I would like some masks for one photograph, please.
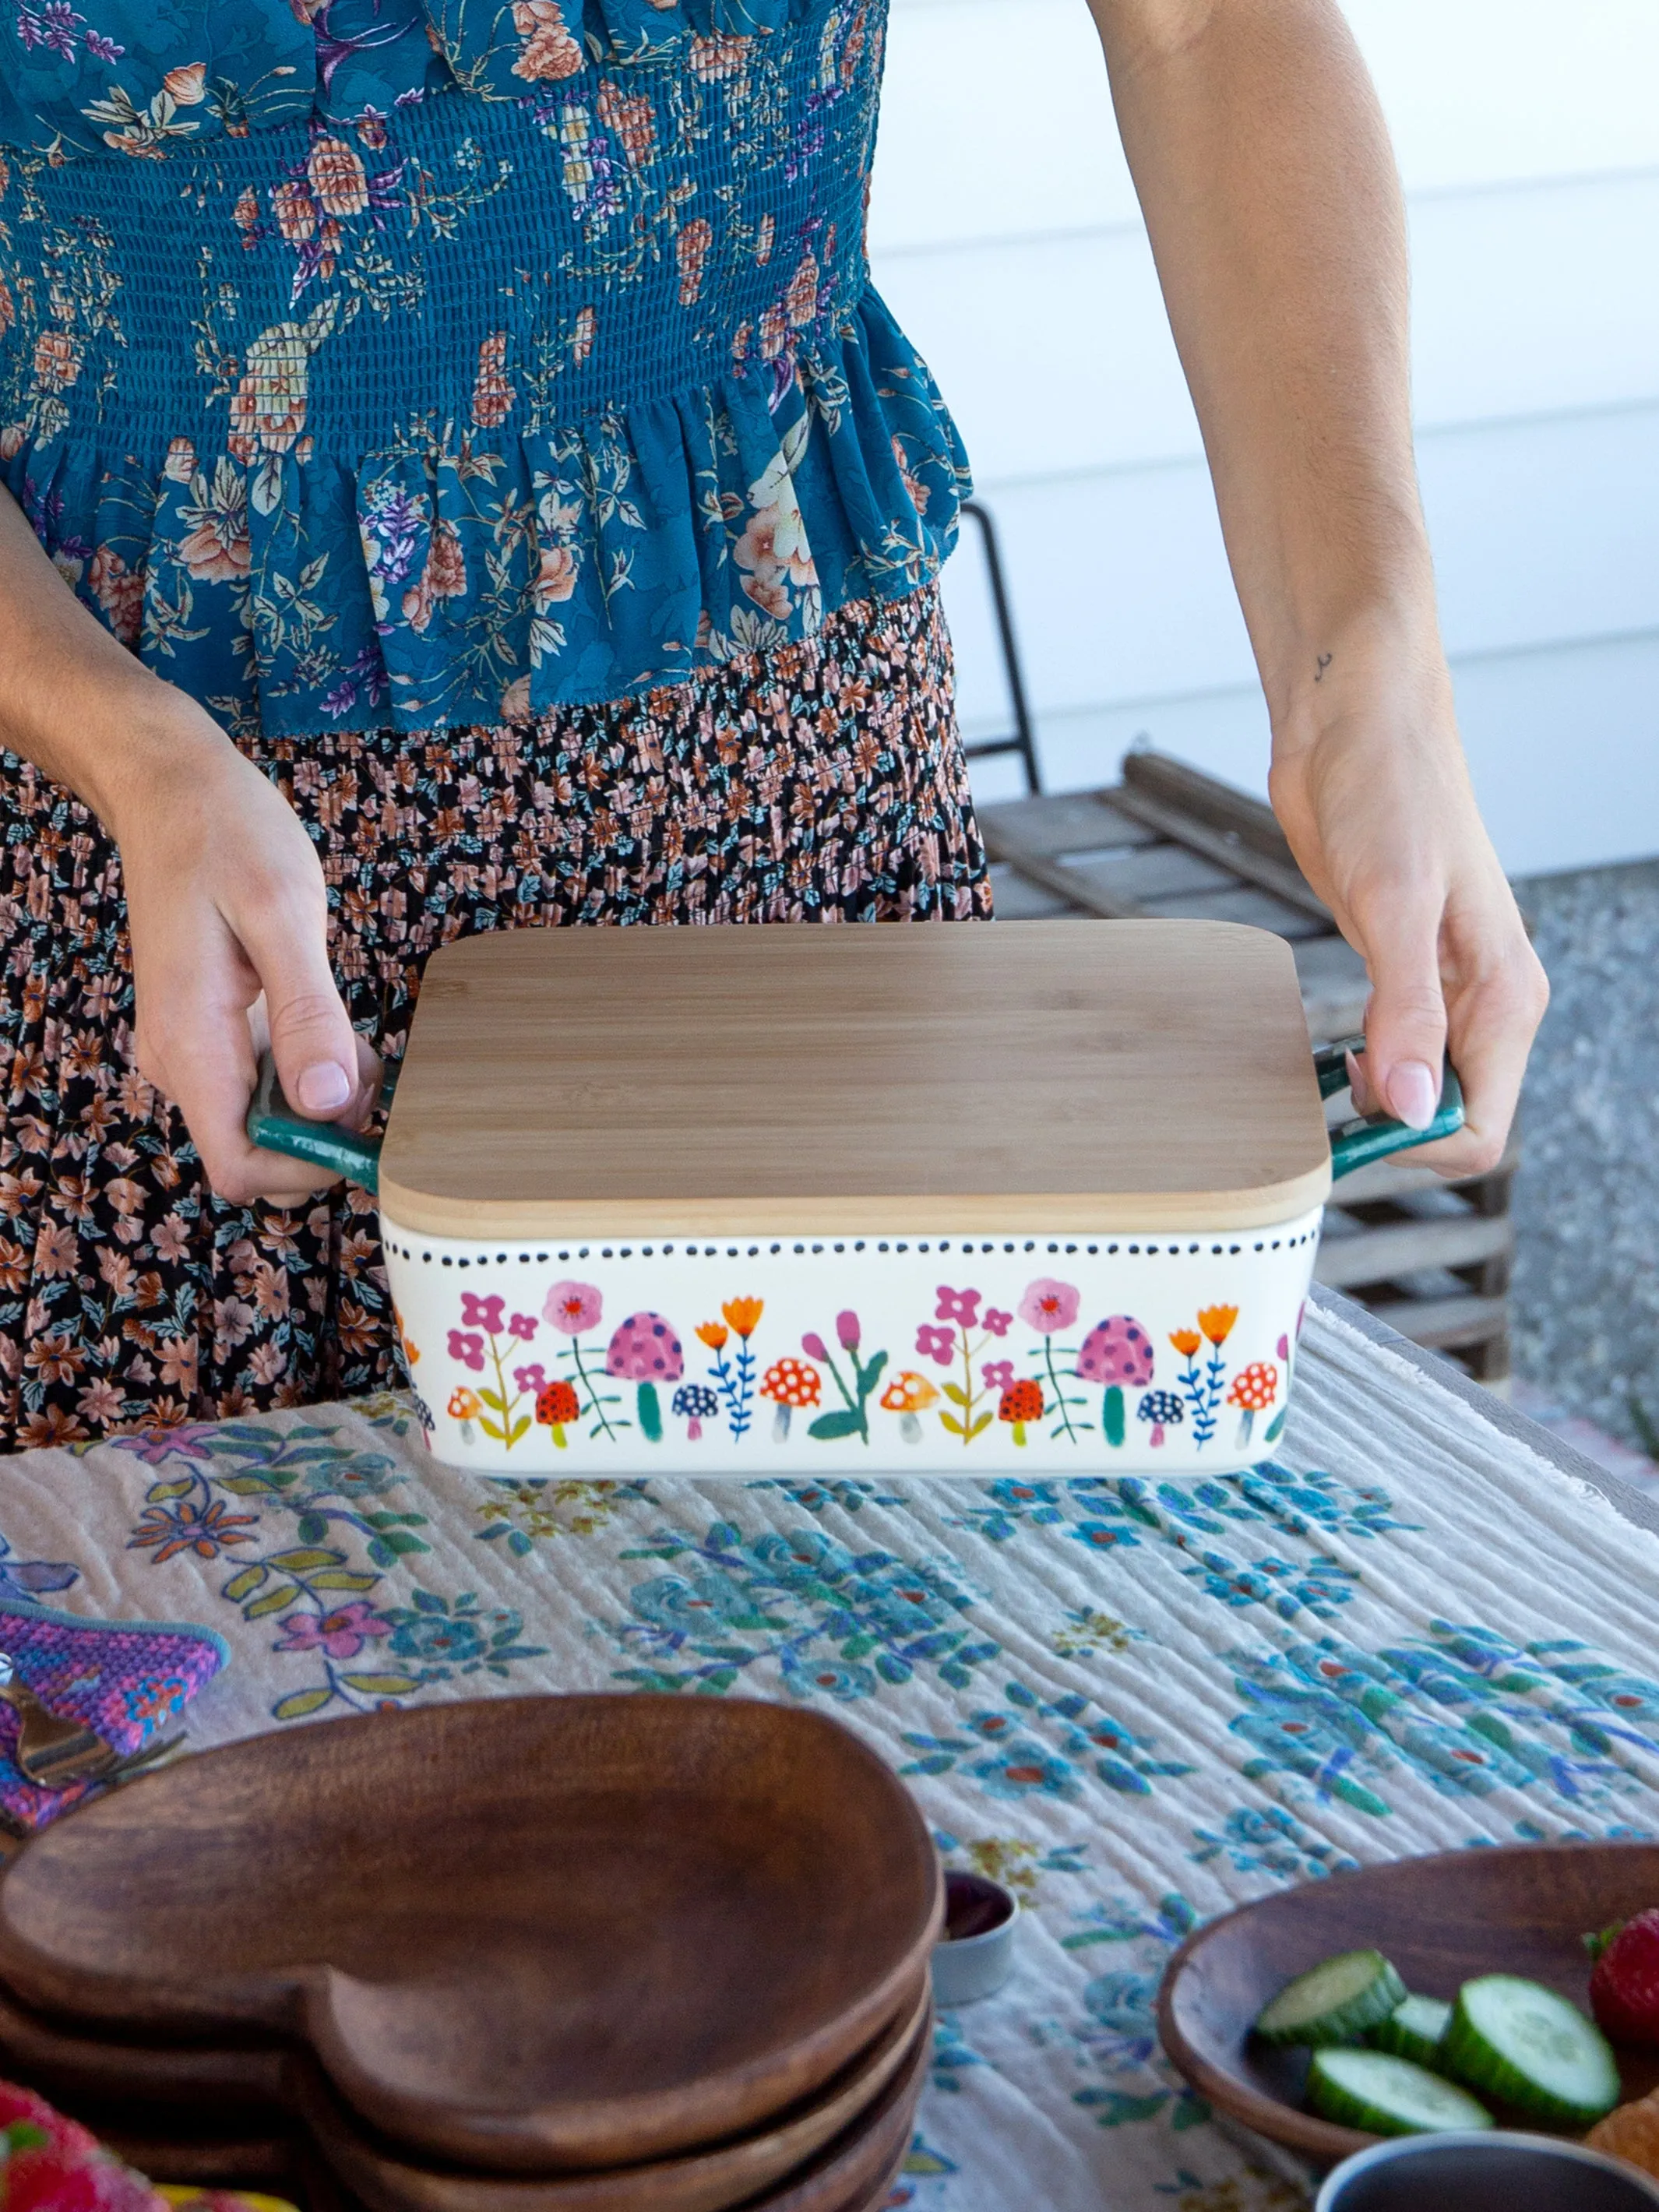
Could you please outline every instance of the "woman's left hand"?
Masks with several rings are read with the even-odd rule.
[[[1386,1110],[1416,1127],[1426,1127],[1437,1103],[1443,1059],[1449,1056],[1463,1087],[1467,1122],[1461,1133],[1414,1155],[1449,1177],[1488,1171],[1503,1157],[1530,1046],[1548,1001],[1548,984],[1477,809],[1456,732],[1444,661],[1432,636],[1415,651],[1396,641],[1336,647],[1317,678],[1316,708],[1304,692],[1296,740],[1277,745],[1271,781],[1273,803],[1304,874],[1366,963],[1374,990],[1365,1018],[1366,1053],[1356,1065],[1355,1102],[1358,1111]]]

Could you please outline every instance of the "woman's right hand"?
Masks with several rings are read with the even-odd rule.
[[[378,1096],[380,1062],[351,1028],[327,961],[325,889],[317,854],[298,817],[199,704],[141,665],[69,591],[10,495],[0,486],[0,741],[89,805],[117,841],[125,878],[136,987],[136,1052],[141,1073],[179,1108],[216,1193],[232,1203],[303,1201],[339,1178],[250,1145],[243,1127],[266,1023],[289,1104],[309,1118],[362,1125]]]
[[[337,1176],[250,1144],[243,1127],[266,1027],[288,1103],[306,1117],[361,1127],[373,1109],[381,1077],[379,1059],[351,1027],[327,960],[327,896],[313,842],[280,793],[192,701],[171,691],[166,711],[171,727],[150,738],[146,774],[124,779],[108,809],[125,879],[136,993],[135,1053],[143,1075],[179,1108],[216,1194],[233,1204],[298,1202],[329,1187]]]

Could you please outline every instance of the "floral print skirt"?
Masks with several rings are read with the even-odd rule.
[[[532,723],[416,736],[368,732],[246,744],[308,826],[330,883],[333,961],[354,1022],[391,1059],[401,1055],[425,955],[442,942],[489,929],[570,924],[903,921],[988,918],[991,896],[953,717],[950,647],[935,589],[842,608],[812,641],[735,659],[696,681],[609,707],[575,708]],[[211,1194],[182,1121],[132,1064],[131,963],[117,854],[94,815],[30,767],[0,752],[0,1042],[8,1077],[0,1142],[0,1450],[362,1394],[401,1380],[372,1200],[343,1185],[304,1208],[232,1207]]]

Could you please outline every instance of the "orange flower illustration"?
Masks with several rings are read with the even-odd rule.
[[[64,390],[73,386],[78,377],[82,363],[78,348],[67,332],[58,329],[48,329],[38,337],[33,355],[33,371],[38,382],[48,391]]]
[[[244,371],[230,404],[229,448],[240,461],[250,462],[259,447],[274,453],[291,451],[305,426],[308,396],[308,362],[310,351],[331,326],[335,310],[331,301],[327,309],[315,312],[304,326],[286,320],[268,327],[252,341],[247,349]]]
[[[192,106],[201,103],[205,95],[206,63],[198,63],[176,67],[166,73],[162,79],[163,88],[178,106]]]
[[[554,545],[540,550],[538,574],[532,587],[538,612],[544,612],[551,604],[569,600],[574,591],[578,568],[574,552],[565,545]]]
[[[515,389],[505,369],[509,333],[500,331],[489,334],[479,343],[477,371],[471,398],[471,411],[474,422],[481,428],[495,428],[505,420],[515,400]]]
[[[749,33],[716,33],[693,35],[690,48],[691,70],[702,82],[710,82],[734,76],[744,65],[755,40]]]
[[[711,1322],[697,1325],[694,1333],[708,1347],[718,1353],[722,1351],[728,1340],[729,1331],[722,1323]]]
[[[685,226],[677,240],[677,256],[680,275],[679,301],[684,307],[696,303],[702,288],[704,262],[712,240],[712,228],[706,219],[699,218]]]
[[[723,1303],[721,1310],[725,1319],[739,1337],[747,1340],[757,1326],[763,1310],[763,1300],[757,1298],[733,1298]]]
[[[1212,1344],[1218,1347],[1225,1340],[1237,1319],[1238,1308],[1229,1305],[1218,1305],[1200,1310],[1198,1317],[1200,1328]]]
[[[313,189],[325,214],[343,218],[363,212],[369,204],[366,175],[361,156],[347,142],[330,135],[316,140],[307,161],[307,173]]]
[[[513,65],[513,74],[527,81],[558,80],[578,73],[583,68],[583,51],[567,26],[556,0],[515,0],[512,10],[514,28],[522,45],[519,57]]]
[[[272,209],[283,240],[290,243],[301,243],[314,236],[317,226],[316,207],[311,193],[301,184],[289,180],[276,187],[271,195]]]
[[[630,167],[640,168],[653,157],[656,146],[654,112],[649,98],[641,94],[624,98],[612,79],[603,80],[597,103],[601,121],[617,135]]]
[[[1180,1354],[1188,1358],[1196,1353],[1201,1340],[1198,1331],[1182,1328],[1170,1334],[1169,1340]]]
[[[816,257],[809,251],[799,266],[783,302],[789,322],[797,328],[801,328],[811,322],[817,313],[819,270]]]
[[[124,645],[136,645],[140,634],[144,581],[142,572],[131,571],[118,553],[106,545],[94,550],[87,574],[88,584],[108,619],[111,631]]]

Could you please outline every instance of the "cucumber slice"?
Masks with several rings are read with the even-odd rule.
[[[1485,2106],[1466,2091],[1409,2060],[1381,2051],[1351,2048],[1316,2051],[1308,2077],[1308,2101],[1316,2113],[1341,2124],[1382,2136],[1492,2128],[1495,2123]]]
[[[1620,2078],[1611,2048],[1597,2027],[1569,2001],[1540,1984],[1516,1976],[1491,1973],[1462,1984],[1441,2050],[1441,2062],[1461,2079],[1537,2118],[1585,2127],[1602,2117],[1620,2101]]]
[[[1392,2013],[1408,1995],[1395,1969],[1378,1950],[1363,1949],[1334,1955],[1292,1980],[1263,2008],[1255,2025],[1255,2033],[1269,2045],[1323,2046],[1354,2041]]]
[[[1367,2039],[1375,2048],[1412,2060],[1421,2066],[1434,2068],[1440,2056],[1440,2045],[1454,2008],[1447,2002],[1413,1994],[1369,2032]]]

